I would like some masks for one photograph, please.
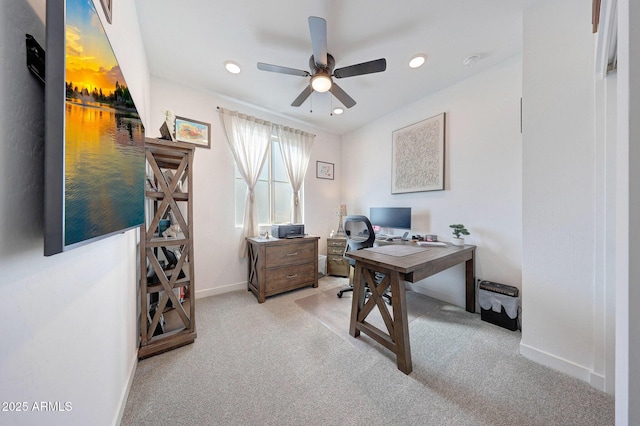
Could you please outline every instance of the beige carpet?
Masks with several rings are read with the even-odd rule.
[[[332,287],[312,295],[296,300],[295,303],[315,317],[332,331],[349,343],[360,350],[367,351],[375,347],[385,350],[382,346],[363,333],[357,338],[352,337],[349,333],[350,316],[352,301],[352,292],[345,292],[342,298],[337,298],[337,288]],[[418,293],[407,291],[407,311],[409,323],[415,319],[437,308],[441,304],[433,299]],[[378,309],[374,309],[366,320],[380,329],[387,331]],[[332,277],[327,277],[328,281]]]
[[[479,315],[467,313],[463,309],[413,293],[408,294],[409,328],[414,372],[407,376],[398,370],[392,354],[363,335],[356,339],[348,335],[348,321],[352,297],[348,292],[341,300],[336,297],[337,288],[346,284],[346,279],[327,277],[320,279],[319,288],[306,288],[269,298],[260,305],[252,293],[241,291],[196,300],[198,336],[195,343],[139,362],[122,420],[122,425],[388,425],[464,425],[601,426],[614,424],[614,399],[585,383],[536,364],[519,355],[520,334],[481,321]]]

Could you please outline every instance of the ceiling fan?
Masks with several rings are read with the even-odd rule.
[[[314,91],[321,92],[329,91],[347,108],[353,107],[357,102],[333,81],[332,77],[338,78],[336,79],[386,71],[386,59],[383,58],[340,68],[334,70],[335,60],[327,51],[327,29],[326,20],[319,17],[312,16],[308,18],[313,52],[309,62],[310,72],[302,70],[258,62],[257,66],[260,70],[306,77],[311,77],[310,83],[298,96],[291,105],[298,108]]]

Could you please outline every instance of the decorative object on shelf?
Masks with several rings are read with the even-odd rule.
[[[449,227],[453,229],[453,233],[454,237],[452,240],[452,244],[459,246],[463,246],[464,244],[464,238],[461,237],[461,235],[470,235],[470,233],[465,227],[463,224],[453,224]]]
[[[316,161],[316,177],[320,179],[325,179],[334,180],[334,164],[320,161]]]
[[[163,231],[161,235],[165,238],[177,238],[179,231],[180,233],[180,228],[178,224],[173,224],[175,225],[170,225],[168,228]]]
[[[168,219],[161,219],[158,224],[158,235],[160,236],[164,236],[164,232],[171,226],[171,221]]]
[[[175,129],[175,122],[176,116],[169,110],[167,110],[162,112],[165,116],[165,120],[160,128],[160,132],[162,136],[162,139],[170,140],[175,142],[175,135],[174,137]]]
[[[175,119],[175,140],[177,141],[190,143],[202,147],[210,148],[210,124],[203,122],[182,117],[176,116]]]
[[[104,13],[108,23],[111,24],[112,22],[112,6],[113,0],[101,0],[101,4],[104,11]]]
[[[335,235],[335,236],[344,237],[345,235],[343,224],[343,217],[347,215],[346,204],[342,204],[338,206],[337,215],[339,216],[339,220],[338,229]]]
[[[429,191],[444,190],[445,121],[445,112],[438,115],[392,132],[392,194]]]

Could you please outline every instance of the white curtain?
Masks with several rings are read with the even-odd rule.
[[[276,125],[276,130],[284,164],[293,190],[291,223],[302,223],[302,207],[300,201],[300,190],[303,184],[309,161],[311,149],[315,138],[315,135],[284,126]]]
[[[247,257],[247,245],[246,238],[258,235],[258,226],[257,211],[255,203],[255,186],[266,158],[270,144],[273,130],[273,123],[222,108],[219,108],[227,140],[239,171],[247,186],[245,201],[245,211],[239,251],[239,257]]]

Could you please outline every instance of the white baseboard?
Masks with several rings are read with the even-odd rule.
[[[590,379],[589,383],[595,388],[605,392],[607,392],[605,382],[605,377],[601,374],[596,373],[592,371],[591,373],[590,371]]]
[[[604,376],[600,375],[585,367],[532,347],[520,342],[520,354],[526,358],[544,366],[548,367],[588,383],[598,390],[605,391],[605,380]]]
[[[241,282],[220,287],[210,288],[211,289],[196,290],[195,295],[196,299],[211,296],[218,295],[235,291],[242,290],[247,290],[247,282]]]
[[[137,366],[138,359],[137,355],[138,353],[137,346],[135,352],[134,350],[133,358],[131,361],[131,366],[126,386],[123,390],[120,401],[119,408],[116,413],[116,417],[114,419],[113,425],[117,426],[121,424],[122,419],[128,398],[135,374]]]

